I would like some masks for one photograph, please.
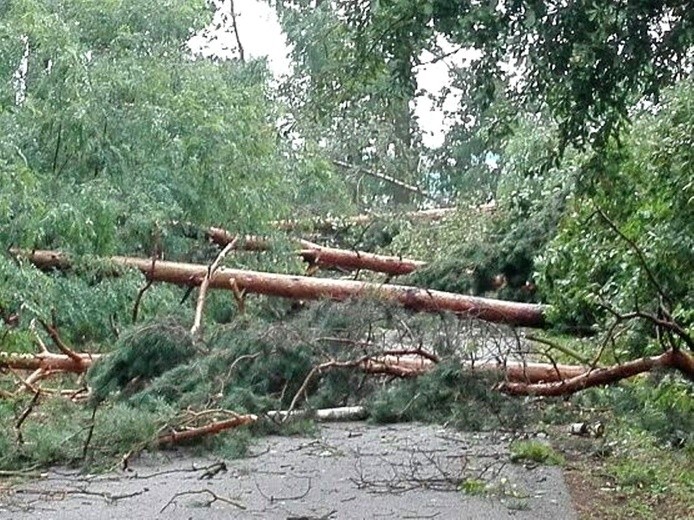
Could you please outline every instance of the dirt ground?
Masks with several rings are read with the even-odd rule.
[[[132,462],[130,471],[86,476],[75,471],[55,469],[36,479],[16,484],[0,496],[0,518],[17,520],[43,518],[62,520],[161,518],[182,519],[253,518],[293,520],[395,518],[408,519],[501,519],[505,518],[567,520],[577,518],[559,468],[510,464],[508,447],[512,435],[500,433],[475,434],[458,432],[439,427],[410,424],[371,426],[364,423],[323,424],[314,437],[268,437],[259,439],[252,447],[249,457],[236,460],[222,460],[212,457],[196,457],[186,450],[146,454]]]

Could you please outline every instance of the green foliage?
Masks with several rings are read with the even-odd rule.
[[[518,428],[531,418],[533,411],[527,409],[518,401],[498,393],[488,391],[494,383],[493,377],[467,373],[459,363],[440,363],[433,371],[415,379],[400,381],[391,384],[376,393],[368,402],[370,416],[373,421],[379,423],[388,423],[402,421],[416,421],[442,423],[465,430],[485,430],[500,427]]]
[[[612,444],[620,447],[614,455],[606,460],[602,471],[608,477],[611,484],[624,498],[618,505],[618,511],[607,511],[604,513],[617,518],[662,518],[663,511],[676,518],[687,518],[691,513],[694,472],[692,465],[692,450],[674,450],[660,446],[654,446],[652,437],[637,429],[620,429],[613,437]]]
[[[621,148],[603,157],[601,176],[572,197],[558,235],[540,259],[541,283],[562,319],[589,324],[605,324],[611,316],[605,310],[605,304],[621,314],[634,310],[657,313],[661,302],[685,330],[693,325],[694,283],[690,275],[694,248],[694,190],[692,166],[691,136],[694,129],[693,90],[691,82],[687,81],[670,91],[661,105],[639,114],[632,132],[625,136]],[[652,334],[652,327],[640,325],[631,331],[637,333],[625,345],[634,355],[653,350],[646,337]]]
[[[232,431],[218,439],[215,439],[214,449],[217,454],[227,460],[239,459],[245,457],[248,453],[251,444],[253,439],[252,435],[247,428]]]
[[[411,0],[380,1],[366,5],[362,2],[348,0],[338,3],[354,33],[353,61],[365,67],[387,58],[393,80],[405,90],[411,87],[410,65],[426,49],[436,56],[447,52],[439,43],[444,36],[451,46],[476,49],[481,55],[469,65],[467,98],[484,107],[496,100],[511,100],[513,109],[505,115],[512,117],[519,112],[536,111],[538,106],[547,106],[559,129],[563,144],[582,145],[589,142],[602,146],[625,125],[630,104],[644,96],[656,97],[662,88],[685,76],[691,63],[690,51],[694,42],[694,28],[690,15],[692,4],[686,0],[662,3],[630,2],[626,4],[585,0],[562,4],[530,1],[454,2]],[[496,125],[504,126],[504,117]]]
[[[418,166],[418,158],[421,148],[417,135],[417,123],[412,114],[409,104],[412,92],[401,89],[391,81],[392,62],[380,56],[357,66],[352,59],[358,36],[335,4],[325,1],[314,7],[312,2],[276,2],[281,23],[292,49],[294,72],[283,84],[281,92],[289,108],[285,130],[310,153],[323,158],[328,165],[336,159],[342,165],[332,164],[330,175],[342,179],[343,185],[347,186],[352,204],[358,208],[383,209],[412,202],[412,194],[367,174],[365,170],[384,174],[416,186],[422,181]],[[334,208],[326,204],[327,213],[334,214]]]
[[[451,247],[459,248],[480,242],[493,224],[494,217],[473,208],[467,208],[465,201],[461,201],[455,213],[434,224],[427,222],[422,223],[406,221],[401,222],[399,233],[393,237],[392,242],[384,250],[389,253],[431,262],[444,263],[451,258]]]
[[[92,398],[94,403],[99,403],[112,393],[118,391],[128,393],[136,391],[152,379],[191,359],[195,354],[192,338],[188,330],[172,320],[135,327],[129,331],[118,341],[113,352],[103,360],[94,364],[89,373],[89,380],[93,390]]]
[[[0,256],[0,311],[20,316],[20,329],[25,330],[33,317],[48,319],[54,309],[62,336],[73,345],[101,348],[116,339],[117,330],[132,323],[133,300],[144,282],[138,273],[107,279],[99,274],[99,262],[90,257],[116,254],[151,256],[208,263],[218,252],[182,237],[175,222],[199,227],[222,224],[232,232],[264,232],[269,221],[302,211],[315,211],[315,203],[339,211],[349,207],[344,186],[324,160],[308,152],[294,150],[290,141],[277,135],[277,120],[284,115],[263,61],[214,62],[190,56],[185,40],[212,17],[208,5],[201,1],[140,2],[137,6],[125,1],[63,0],[55,2],[8,2],[0,8],[0,214],[0,243],[3,247],[52,248],[70,252],[77,265],[70,276],[40,273],[28,265]],[[184,312],[178,304],[185,290],[153,286],[141,301],[139,319]],[[242,254],[237,261],[256,267],[278,260],[279,253],[263,260]],[[220,310],[219,297],[211,296],[211,316],[223,322],[231,318]],[[13,333],[3,348],[21,349],[20,334]]]
[[[481,479],[473,478],[466,478],[460,486],[460,490],[468,495],[479,496],[487,494],[487,482]]]
[[[538,121],[528,120],[520,123],[518,133],[506,142],[501,160],[501,170],[497,191],[498,205],[492,218],[486,217],[487,221],[464,237],[459,236],[469,229],[469,222],[476,223],[461,210],[453,220],[460,232],[443,236],[444,244],[438,244],[441,256],[430,265],[410,275],[409,280],[416,285],[447,291],[480,295],[491,294],[503,299],[534,301],[537,297],[534,287],[535,258],[554,235],[559,221],[563,214],[566,198],[572,192],[576,169],[568,159],[563,167],[546,169],[546,154],[558,143],[550,130],[531,132]]]
[[[83,451],[91,425],[91,413],[89,409],[64,399],[49,399],[36,405],[24,422],[21,429],[23,442],[18,444],[13,426],[28,402],[28,398],[15,401],[13,410],[6,406],[0,410],[3,425],[0,429],[0,447],[6,448],[0,451],[0,468],[7,469],[64,464],[89,463],[99,466],[114,464],[117,458],[138,446],[144,447],[154,441],[159,428],[174,416],[174,412],[160,403],[158,407],[149,411],[133,408],[125,404],[104,404],[97,409],[87,460],[83,460]]]
[[[612,410],[625,429],[644,432],[653,438],[657,445],[677,447],[694,447],[694,394],[690,384],[675,375],[655,373],[652,376],[625,384],[600,390],[586,391],[575,398],[576,402],[588,408],[604,408]]]
[[[531,440],[525,441],[515,441],[510,446],[511,453],[510,457],[513,462],[520,462],[524,461],[535,462],[540,464],[555,465],[564,465],[564,457],[555,451],[551,446],[544,442]]]

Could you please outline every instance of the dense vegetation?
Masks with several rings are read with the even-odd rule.
[[[0,245],[0,354],[32,353],[52,329],[75,351],[110,354],[93,366],[86,379],[91,390],[86,404],[41,397],[43,412],[18,419],[34,406],[31,389],[12,368],[0,368],[0,468],[83,460],[104,461],[152,442],[160,428],[180,422],[182,411],[220,408],[257,414],[303,404],[315,408],[365,402],[374,421],[434,420],[465,428],[513,427],[571,421],[585,409],[611,409],[606,418],[615,425],[605,446],[625,432],[638,436],[638,443],[691,463],[694,426],[691,380],[659,371],[613,388],[593,389],[572,399],[570,412],[553,400],[525,410],[520,400],[488,392],[498,377],[464,375],[465,361],[494,342],[495,353],[522,348],[516,333],[443,316],[416,316],[383,302],[292,303],[249,296],[242,307],[223,291],[207,294],[202,337],[191,335],[197,289],[148,283],[141,274],[109,266],[105,256],[124,255],[210,264],[220,251],[204,239],[204,229],[219,225],[234,234],[263,234],[276,245],[266,251],[234,251],[227,263],[235,267],[299,274],[303,268],[279,220],[333,218],[331,226],[295,228],[326,244],[422,259],[429,264],[397,282],[446,291],[549,304],[552,330],[546,334],[553,361],[607,365],[670,351],[692,353],[694,346],[694,84],[691,77],[694,10],[689,2],[445,2],[428,0],[276,2],[278,16],[292,48],[293,73],[277,82],[262,59],[209,60],[193,54],[186,42],[209,23],[213,13],[204,1],[143,2],[75,0],[40,2],[17,0],[0,4]],[[455,121],[438,150],[425,147],[412,104],[417,97],[416,72],[426,51],[440,61],[464,48],[477,58],[450,64],[452,87],[462,91]],[[426,376],[388,383],[348,370],[327,370],[299,392],[316,364],[372,353],[375,339],[406,347],[429,347],[442,362]],[[72,270],[43,272],[10,252],[11,248],[60,250],[72,254]],[[441,222],[418,222],[397,215],[446,203],[458,209]],[[62,374],[45,386],[71,388],[83,382]],[[363,213],[382,214],[365,225],[350,223],[348,217]],[[627,472],[617,461],[613,472],[625,481]],[[490,212],[479,210],[491,194],[494,201]],[[230,440],[217,441],[232,452],[239,447]],[[660,476],[643,477],[654,486]]]

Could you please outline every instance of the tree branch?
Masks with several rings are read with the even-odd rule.
[[[191,335],[195,337],[200,334],[201,328],[203,311],[207,290],[210,284],[210,280],[227,254],[236,247],[237,238],[234,238],[218,255],[214,262],[209,266],[206,275],[201,284],[198,297],[193,327],[191,329]]]

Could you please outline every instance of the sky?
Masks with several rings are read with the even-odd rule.
[[[460,103],[460,93],[451,87],[451,81],[449,77],[449,67],[460,64],[475,56],[464,49],[452,53],[444,59],[436,60],[434,56],[426,52],[419,58],[422,65],[416,66],[416,76],[419,90],[424,92],[413,101],[413,111],[421,127],[423,144],[432,149],[440,147],[443,143],[446,131],[455,121],[445,113],[455,112]],[[246,59],[266,57],[275,79],[279,81],[291,73],[290,49],[281,28],[275,9],[262,0],[235,0],[233,3],[239,35]],[[238,46],[234,34],[229,30],[231,17],[231,2],[227,0],[214,0],[218,9],[210,26],[207,30],[200,32],[191,38],[189,44],[194,53],[206,57],[234,58],[239,56]],[[442,106],[437,107],[431,98],[439,96],[444,88],[451,89]],[[452,52],[453,48],[440,37],[438,43],[444,53]],[[218,25],[222,29],[215,30]]]

